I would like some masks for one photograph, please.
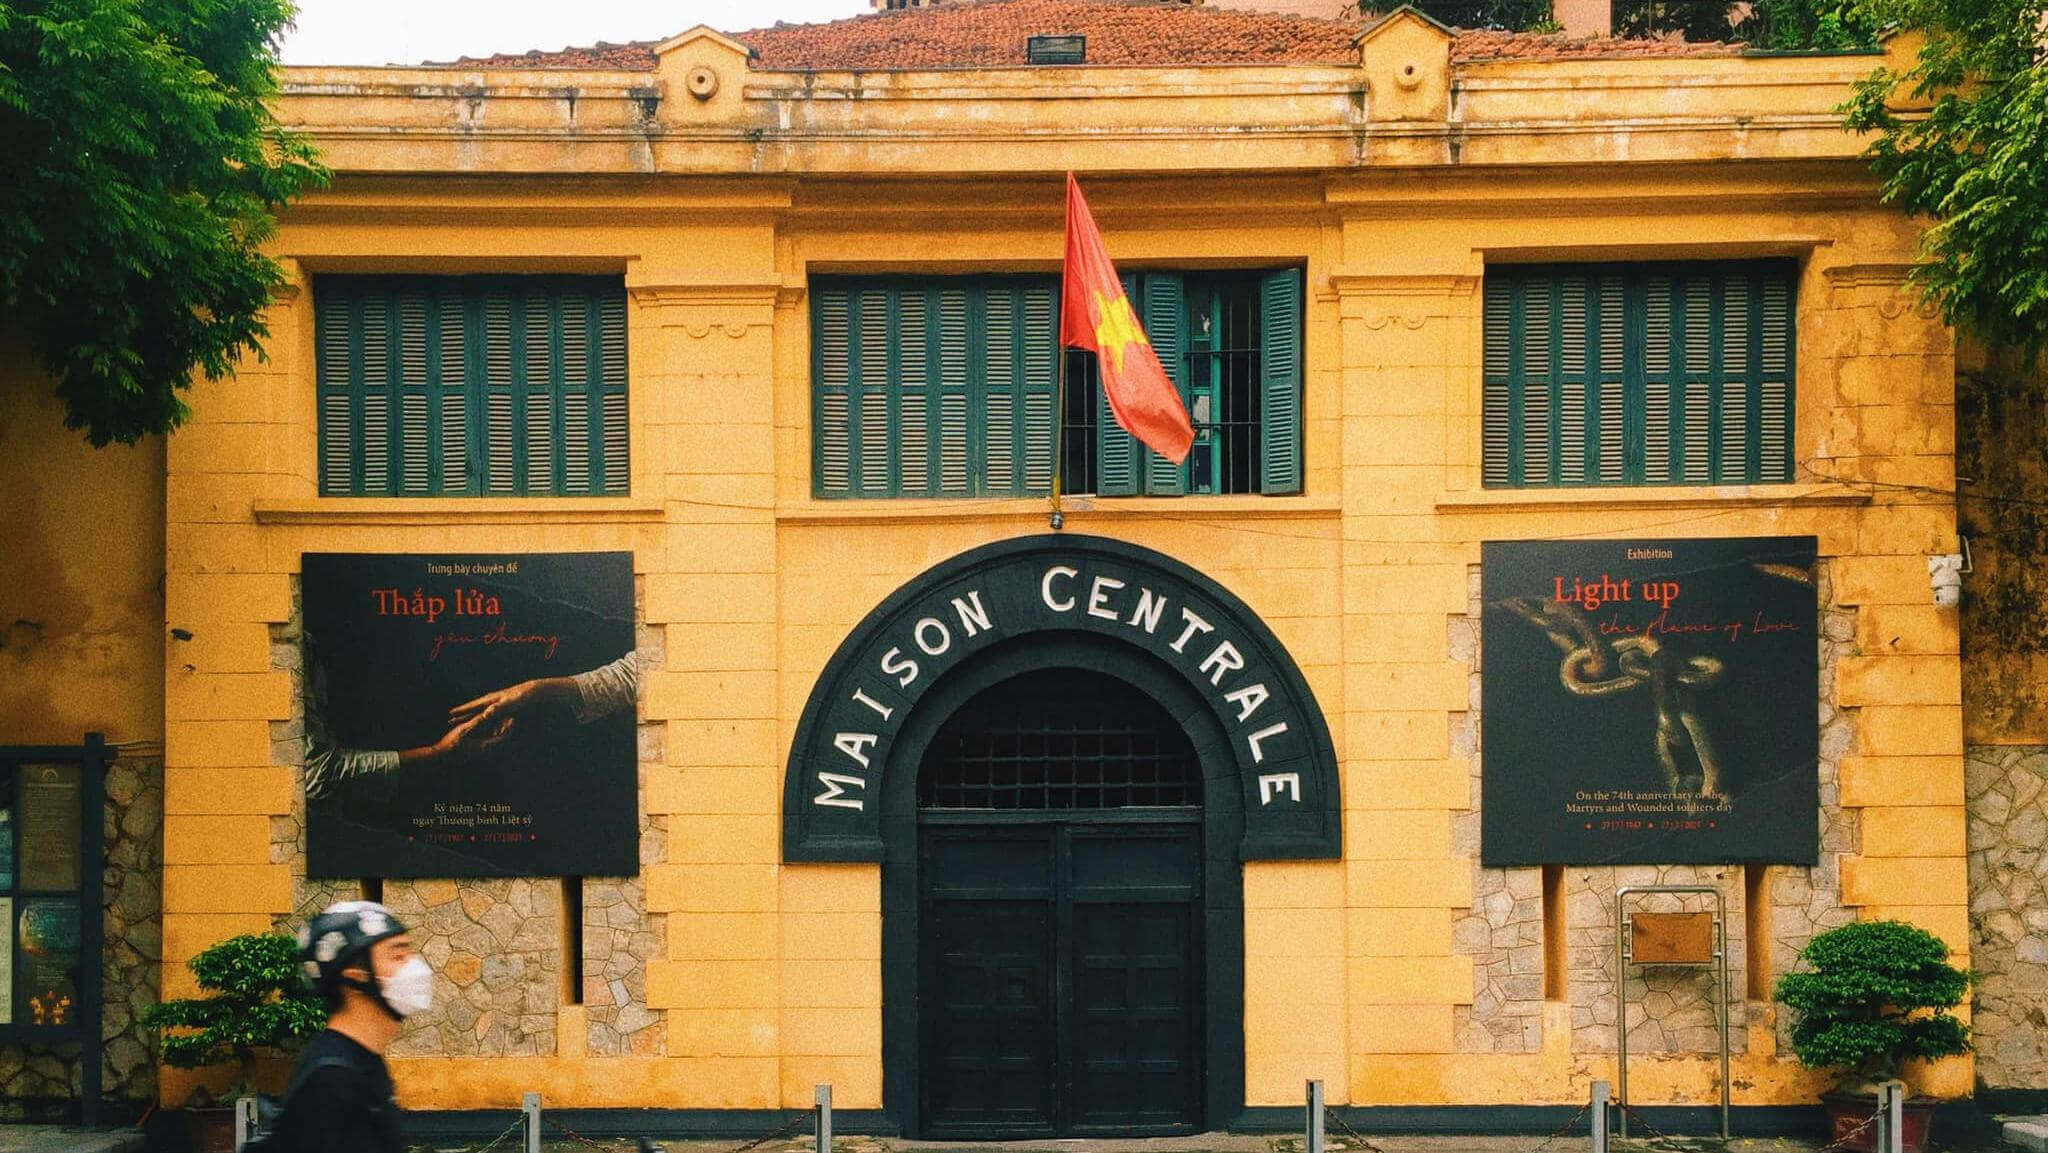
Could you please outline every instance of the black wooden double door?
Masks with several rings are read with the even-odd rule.
[[[920,835],[920,1096],[924,1134],[937,1138],[1009,1138],[1078,1135],[1187,1133],[1200,1130],[1203,1090],[1201,836],[1198,822],[1094,820],[1070,812],[1060,819],[996,825],[948,822],[923,826]]]

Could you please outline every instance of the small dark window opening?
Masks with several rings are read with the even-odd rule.
[[[1047,36],[1030,36],[1027,41],[1027,61],[1034,65],[1077,65],[1085,63],[1085,36],[1071,35]]]
[[[1100,673],[1064,668],[1023,674],[986,689],[961,707],[943,726],[926,756],[919,781],[920,808],[1017,810],[1088,809],[1200,805],[1202,799],[1200,763],[1183,729],[1156,701],[1122,681]]]

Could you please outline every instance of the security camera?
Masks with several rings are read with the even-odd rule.
[[[1959,603],[1962,583],[1962,575],[1965,570],[1963,554],[1958,553],[1927,557],[1927,563],[1934,603],[1940,607],[1954,607]]]

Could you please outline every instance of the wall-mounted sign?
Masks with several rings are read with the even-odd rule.
[[[76,900],[28,899],[19,902],[17,952],[23,969],[15,974],[14,991],[19,1000],[14,1019],[25,1024],[56,1026],[73,1024],[82,1007],[78,1004],[81,930]]]
[[[884,855],[886,778],[898,773],[913,784],[919,767],[899,762],[899,739],[933,688],[993,651],[1080,636],[1107,646],[1101,671],[1131,679],[1150,670],[1189,689],[1218,739],[1203,751],[1210,780],[1234,782],[1244,819],[1242,858],[1332,858],[1340,855],[1341,819],[1335,758],[1321,710],[1291,656],[1257,614],[1219,584],[1167,556],[1123,542],[1076,534],[1025,537],[984,546],[934,567],[899,589],[855,628],[820,675],[796,730],[784,785],[784,858],[793,861],[881,860]]]
[[[1553,864],[1746,863],[1813,864],[1818,852],[1818,651],[1814,537],[1747,539],[1487,542],[1483,547],[1482,859],[1489,866]]]
[[[73,890],[79,886],[80,857],[81,771],[77,764],[33,763],[20,766],[18,772],[22,833],[20,842],[19,887],[30,890]]]
[[[307,874],[315,878],[628,875],[638,873],[636,702],[639,672],[634,650],[630,553],[520,555],[305,555],[303,564]]]

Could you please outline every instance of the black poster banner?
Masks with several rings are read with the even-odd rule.
[[[303,561],[307,874],[314,878],[629,875],[638,873],[636,705],[639,673],[634,647],[631,553],[518,555],[391,555],[305,554]]]
[[[1814,581],[1815,537],[1737,539],[1489,542],[1483,545],[1482,858],[1485,865],[1593,864],[1816,863],[1818,847],[1818,618]]]

